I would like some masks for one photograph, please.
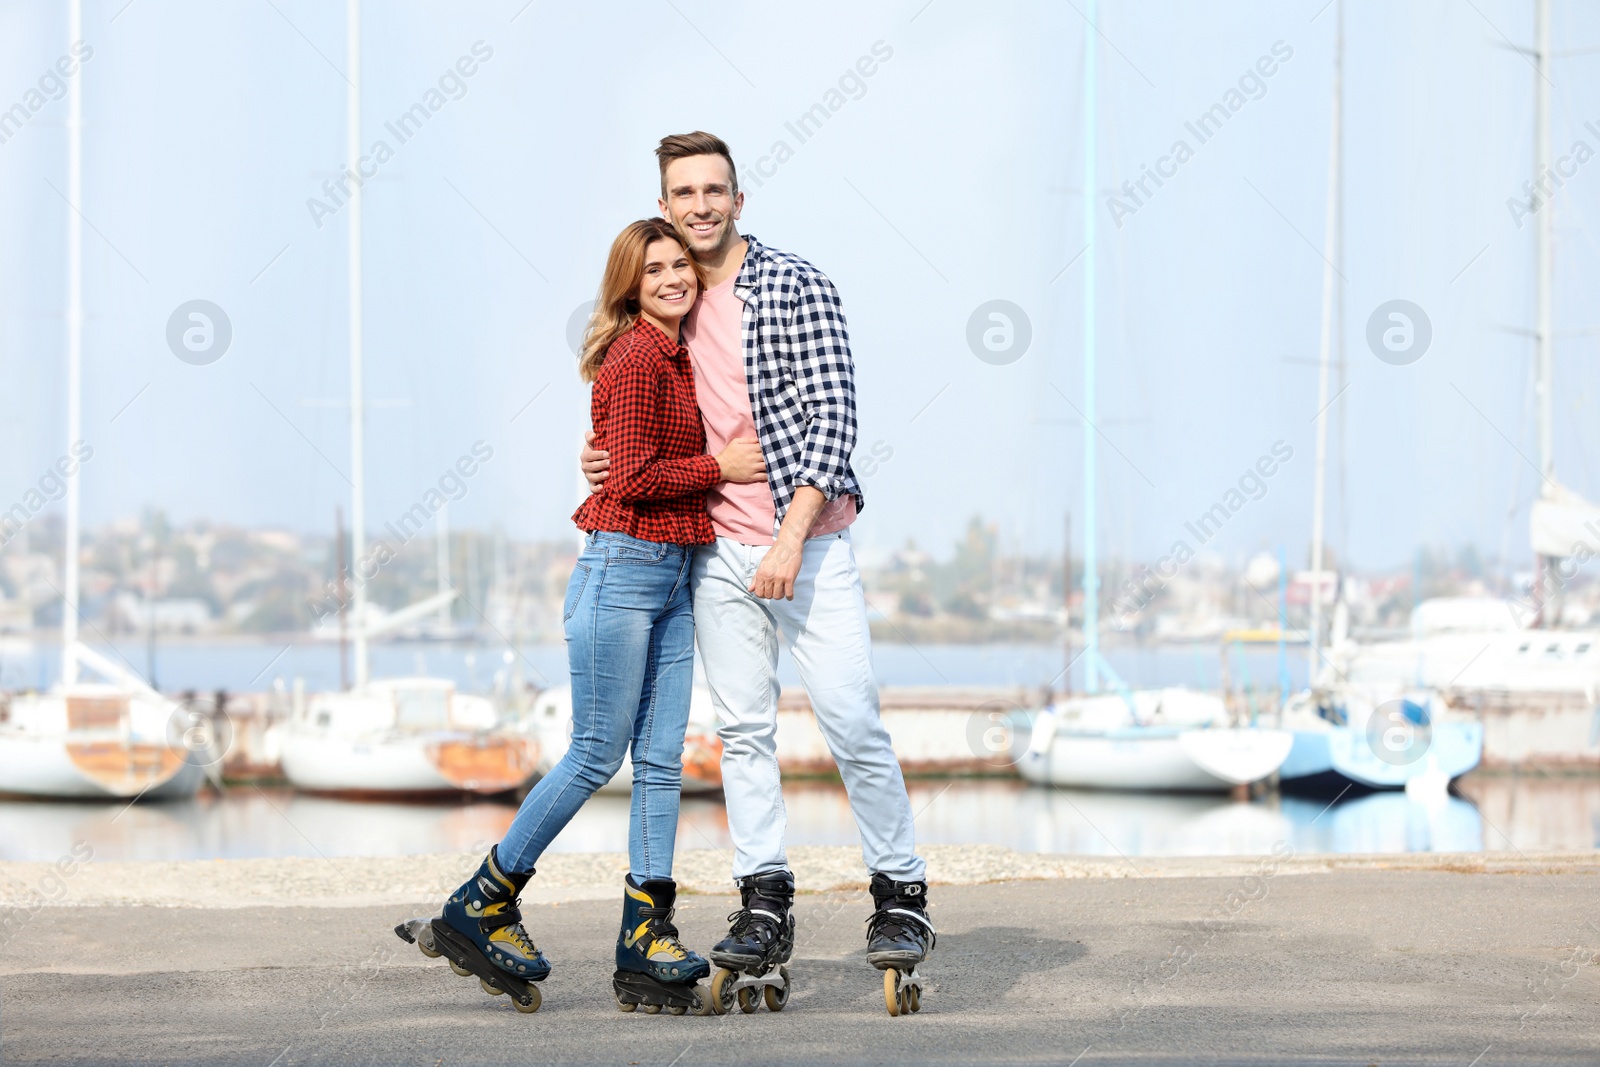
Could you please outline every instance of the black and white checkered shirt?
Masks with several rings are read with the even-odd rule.
[[[814,486],[832,503],[847,494],[854,497],[857,512],[864,506],[860,485],[849,463],[857,435],[853,363],[842,302],[833,284],[821,271],[799,256],[763,246],[754,236],[742,234],[749,246],[733,288],[743,303],[742,340],[747,384],[774,500],[777,521],[781,523],[798,487]]]

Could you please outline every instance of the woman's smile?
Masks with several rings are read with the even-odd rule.
[[[650,242],[645,253],[645,262],[637,298],[641,315],[671,336],[676,337],[678,324],[692,305],[699,289],[698,281],[686,250],[678,240],[663,238]]]

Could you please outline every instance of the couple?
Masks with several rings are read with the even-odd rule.
[[[433,921],[434,946],[493,993],[510,992],[520,1011],[535,1011],[550,965],[522,927],[516,901],[540,856],[589,796],[616,773],[631,745],[633,769],[630,851],[613,987],[623,1011],[722,1013],[762,997],[776,1011],[788,1000],[795,882],[784,851],[785,814],[775,744],[779,634],[787,643],[846,787],[872,877],[868,959],[882,971],[891,1014],[921,1006],[916,969],[935,939],[926,912],[925,866],[914,850],[913,818],[899,765],[879,716],[863,594],[848,531],[863,501],[849,462],[856,430],[853,366],[840,298],[829,280],[808,262],[736,232],[744,200],[729,149],[718,137],[697,132],[663,138],[658,147],[662,217],[631,223],[614,241],[578,365],[592,385],[592,436],[582,458],[593,492],[573,517],[588,534],[569,583],[563,611],[572,678],[573,736],[567,755],[532,789],[505,836]],[[742,906],[708,955],[719,968],[708,998],[694,986],[711,964],[683,945],[672,921],[676,886],[671,876],[697,628],[701,658],[720,722],[724,790]]]

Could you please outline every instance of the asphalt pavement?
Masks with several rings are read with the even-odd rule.
[[[406,909],[383,907],[50,907],[36,913],[0,950],[0,1062],[12,1063],[375,1064],[517,1064],[1198,1063],[1433,1064],[1484,1067],[1505,1063],[1600,1064],[1600,872],[1504,874],[1366,870],[1277,876],[1270,866],[1242,876],[1038,880],[934,889],[939,946],[923,970],[931,982],[919,1015],[889,1018],[879,976],[864,960],[865,893],[802,894],[792,996],[784,1012],[702,1018],[620,1013],[609,991],[619,903],[589,900],[526,907],[527,926],[555,964],[539,1013],[524,1016],[391,934]],[[732,896],[686,895],[677,920],[690,946],[706,947],[724,928]]]

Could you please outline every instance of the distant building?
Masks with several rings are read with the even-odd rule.
[[[31,632],[33,628],[33,612],[31,606],[24,600],[4,597],[0,594],[0,634],[23,634]]]
[[[203,599],[187,598],[147,601],[130,593],[118,593],[113,602],[112,609],[118,624],[132,630],[143,632],[152,629],[159,633],[196,633],[211,629],[212,616],[210,607]]]

